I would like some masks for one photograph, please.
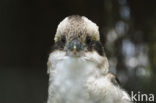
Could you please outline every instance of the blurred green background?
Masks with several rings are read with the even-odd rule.
[[[156,0],[87,0],[76,0],[78,1],[70,0],[0,0],[0,103],[46,103],[47,96],[48,80],[48,76],[46,72],[47,67],[46,66],[47,58],[53,44],[53,40],[58,23],[67,16],[74,14],[84,15],[99,25],[100,30],[101,34],[101,41],[104,46],[106,54],[109,60],[110,66],[111,71],[115,73],[118,77],[121,82],[122,87],[126,89],[130,93],[132,91],[144,93],[151,93],[156,95],[156,75],[155,77],[156,69]]]

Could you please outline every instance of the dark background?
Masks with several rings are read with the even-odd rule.
[[[45,103],[47,98],[48,84],[48,76],[46,72],[47,67],[46,66],[47,58],[53,44],[53,40],[58,23],[67,16],[74,14],[84,15],[99,25],[101,34],[101,40],[105,48],[106,53],[109,59],[111,71],[117,74],[121,83],[122,87],[123,87],[130,92],[133,91],[141,91],[141,93],[151,93],[156,94],[156,84],[155,82],[156,62],[156,1],[154,0],[149,1],[145,0],[76,0],[78,1],[70,0],[0,0],[0,103]]]

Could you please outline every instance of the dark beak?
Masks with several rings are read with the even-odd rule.
[[[80,51],[84,49],[82,48],[84,48],[82,43],[78,40],[77,39],[73,39],[72,41],[68,43],[66,47],[67,47],[67,49],[71,51],[75,54],[78,52],[80,52]]]

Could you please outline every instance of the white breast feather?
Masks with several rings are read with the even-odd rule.
[[[127,93],[118,87],[113,85],[112,84],[109,80],[100,74],[101,71],[97,68],[97,65],[100,59],[102,59],[103,58],[98,58],[96,57],[97,60],[88,60],[92,58],[89,54],[83,57],[78,58],[76,57],[69,57],[65,55],[65,52],[57,51],[56,51],[50,55],[48,63],[49,83],[49,93],[48,102],[46,103],[130,103],[129,101],[129,97]],[[91,56],[95,56],[95,53],[94,55]]]

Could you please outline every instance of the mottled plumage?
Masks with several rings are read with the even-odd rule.
[[[122,89],[121,89],[115,76],[111,73],[109,73],[109,66],[107,58],[104,52],[103,46],[100,42],[99,30],[97,25],[85,17],[77,16],[69,16],[64,19],[58,26],[54,40],[55,40],[55,45],[54,43],[53,49],[49,56],[48,63],[49,85],[48,95],[48,99],[47,103],[130,103],[130,98],[128,94]]]

